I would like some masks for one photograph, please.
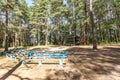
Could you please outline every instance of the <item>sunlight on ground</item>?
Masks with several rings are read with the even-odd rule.
[[[50,58],[42,59],[35,60],[35,59],[31,61],[31,64],[21,65],[16,68],[16,69],[13,68],[16,65],[19,63],[11,59],[3,57],[0,57],[0,77],[5,76],[6,72],[10,71],[12,68],[14,69],[13,73],[9,73],[7,78],[4,80],[120,80],[120,45],[116,45],[109,46],[111,45],[98,46],[99,49],[97,51],[93,51],[92,48],[92,46],[86,46],[82,45],[80,46],[42,46],[28,47],[28,49],[42,49],[48,51],[64,51],[64,50],[68,51],[73,54],[68,55],[68,58],[63,62],[66,62],[66,64],[62,66],[61,67],[58,63],[59,59],[48,59]],[[38,65],[38,61],[41,60],[44,62],[48,63],[48,64]],[[57,63],[55,64],[49,64],[49,61],[50,63],[55,62]]]

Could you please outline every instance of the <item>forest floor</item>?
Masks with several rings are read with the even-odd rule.
[[[70,54],[67,56],[69,57],[64,60],[67,63],[62,66],[61,66],[57,64],[52,64],[53,62],[57,62],[60,60],[58,59],[48,59],[42,60],[46,62],[46,64],[41,65],[41,66],[34,62],[38,60],[33,60],[33,63],[29,64],[21,65],[21,63],[19,62],[15,62],[14,60],[7,58],[6,58],[3,56],[0,57],[0,80],[120,80],[120,44],[116,45],[110,45],[98,46],[98,50],[92,50],[92,46],[54,46],[45,48],[42,50],[55,51],[64,50],[69,51]],[[33,47],[30,49],[41,49],[41,47]],[[47,63],[48,62],[50,63]]]

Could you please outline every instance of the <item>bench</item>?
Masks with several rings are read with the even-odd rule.
[[[38,58],[47,59],[45,58],[54,59],[59,59],[58,64],[62,66],[63,64],[63,59],[67,58],[68,54],[68,52],[64,52],[66,51],[62,52],[50,52],[40,53],[33,56],[29,56],[29,60],[31,61],[33,59],[40,59]],[[39,63],[37,64],[42,65],[42,60],[37,62]],[[24,62],[23,61],[23,63],[24,63]]]

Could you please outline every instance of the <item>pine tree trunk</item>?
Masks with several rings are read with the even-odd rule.
[[[14,48],[15,46],[15,38],[16,37],[12,36],[12,42]]]
[[[6,0],[6,24],[5,37],[5,51],[8,51],[8,28],[7,30],[8,24],[8,0]]]
[[[0,27],[2,24],[2,20],[1,11],[0,14]]]
[[[118,33],[119,31],[118,35],[119,34],[118,38],[120,42],[120,23],[118,27]]]
[[[74,34],[73,32],[74,36],[74,45],[76,45],[76,25],[75,18],[76,20],[75,15],[75,3],[73,3],[73,28]]]
[[[39,41],[38,34],[38,26],[36,26],[37,32],[36,36],[37,40],[37,45],[39,45]]]
[[[18,44],[18,35],[19,34],[15,33],[15,48],[17,48]]]
[[[92,4],[92,0],[90,0],[90,17],[92,29],[93,39],[93,49],[97,49],[97,30],[95,26],[93,13]]]
[[[88,23],[86,21],[85,26],[85,34],[86,44],[89,44],[89,37],[88,34],[89,36],[88,27]],[[87,0],[84,0],[84,14],[87,20]]]
[[[48,43],[48,30],[47,19],[45,20],[46,26],[45,24],[46,28],[45,37],[45,44],[47,47]]]

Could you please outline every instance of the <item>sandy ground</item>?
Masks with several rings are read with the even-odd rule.
[[[120,80],[120,45],[113,45],[111,46],[100,46],[99,45],[98,50],[91,50],[92,46],[66,46],[54,47],[50,47],[43,49],[46,51],[58,51],[65,50],[70,52],[70,55],[63,61],[67,64],[65,64],[62,66],[58,65],[58,63],[59,59],[42,59],[42,61],[46,64],[41,65],[41,66],[36,63],[40,60],[34,60],[30,63],[25,65],[21,65],[20,62],[15,62],[14,60],[1,56],[0,59],[0,80]],[[36,48],[34,49],[38,49],[40,48]]]

